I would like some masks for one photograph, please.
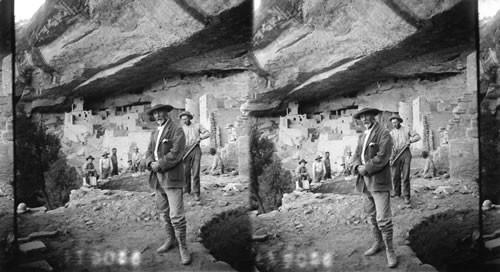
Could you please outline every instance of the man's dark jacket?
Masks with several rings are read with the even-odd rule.
[[[158,158],[159,166],[161,170],[157,173],[151,172],[149,180],[149,184],[151,188],[156,189],[158,183],[164,188],[183,188],[185,184],[184,175],[184,167],[182,162],[186,141],[184,133],[181,127],[173,122],[172,120],[168,120],[166,125],[159,140],[161,142],[158,146]],[[155,130],[152,134],[146,155],[146,164],[149,168],[151,162],[155,161],[154,156],[154,148],[155,148],[159,130]]]
[[[388,130],[384,128],[377,122],[376,122],[370,135],[365,148],[366,148],[364,155],[365,163],[365,167],[368,173],[363,180],[363,176],[359,175],[356,184],[356,188],[358,192],[363,192],[366,183],[366,189],[371,192],[376,191],[391,191],[392,187],[391,182],[391,174],[389,164],[389,160],[391,155],[393,143],[392,138]],[[357,170],[357,167],[361,165],[361,158],[362,150],[366,134],[362,134],[359,138],[356,150],[353,159],[353,169]]]

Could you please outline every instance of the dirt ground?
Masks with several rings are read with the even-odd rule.
[[[215,260],[201,243],[200,228],[219,213],[248,205],[248,183],[237,176],[216,177],[202,176],[202,203],[198,206],[190,196],[184,200],[188,225],[188,239],[194,262],[188,266],[179,265],[179,254],[177,248],[165,254],[157,254],[155,250],[162,242],[164,235],[161,219],[155,211],[153,195],[147,184],[148,173],[138,174],[124,174],[112,179],[99,190],[75,190],[68,205],[46,213],[30,213],[18,215],[19,237],[25,237],[32,232],[58,230],[58,236],[51,238],[41,238],[49,250],[40,254],[28,256],[19,255],[18,263],[44,259],[57,271],[234,271],[229,265]],[[407,238],[411,229],[425,218],[449,210],[477,210],[479,201],[473,184],[454,179],[427,180],[416,178],[412,180],[412,205],[405,205],[400,197],[391,199],[395,230],[395,248],[400,262],[396,270],[386,268],[385,254],[381,253],[372,257],[363,257],[363,253],[371,243],[368,224],[362,210],[362,197],[353,191],[354,180],[340,178],[328,181],[315,189],[316,193],[297,193],[287,194],[279,211],[258,215],[252,212],[250,217],[254,234],[268,234],[268,240],[254,243],[258,271],[435,271],[431,266],[421,264],[409,247]],[[0,217],[0,229],[3,238],[9,231],[13,213],[5,212]],[[242,182],[245,188],[242,192],[225,192],[221,190],[231,182]],[[494,230],[500,214],[490,212],[485,224],[488,229]],[[451,186],[451,194],[433,192],[440,186]],[[0,204],[12,211],[12,204],[0,197]],[[490,218],[498,218],[494,223]]]
[[[323,191],[333,191],[337,193],[293,193],[288,195],[280,212],[252,217],[252,223],[255,232],[266,233],[270,235],[271,239],[258,245],[258,252],[257,263],[260,271],[436,271],[427,265],[420,265],[409,249],[407,239],[409,230],[424,218],[450,209],[463,210],[477,210],[479,200],[477,195],[472,194],[470,190],[472,186],[457,180],[425,180],[420,178],[412,180],[412,200],[410,205],[405,205],[402,198],[391,198],[391,206],[393,215],[395,250],[399,257],[399,264],[396,270],[387,268],[385,254],[381,253],[371,257],[364,257],[363,252],[370,246],[372,241],[367,220],[363,214],[362,205],[362,197],[353,191],[354,181],[342,178],[335,181],[331,180],[321,186]],[[433,194],[433,190],[443,185],[450,186],[455,190],[451,195]]]
[[[189,195],[185,201],[185,207],[188,226],[188,241],[194,262],[188,266],[181,265],[177,248],[165,254],[156,254],[156,248],[160,246],[165,236],[161,220],[154,208],[154,196],[147,185],[148,174],[136,175],[127,174],[119,177],[108,183],[105,190],[78,190],[72,193],[71,200],[67,206],[42,214],[27,213],[19,216],[19,237],[24,237],[35,231],[44,231],[59,230],[57,237],[41,239],[49,249],[44,253],[33,256],[20,256],[17,263],[24,263],[34,260],[45,259],[57,271],[233,271],[227,264],[216,262],[200,242],[198,235],[199,228],[215,214],[248,204],[248,189],[224,195],[222,189],[227,184],[235,181],[236,177],[216,177],[202,176],[202,198],[201,205],[197,205]]]

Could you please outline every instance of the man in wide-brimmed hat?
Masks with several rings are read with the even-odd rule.
[[[323,180],[326,173],[324,163],[321,159],[323,158],[319,155],[318,154],[312,165],[312,178],[313,182],[318,183],[322,180]]]
[[[90,177],[96,177],[97,179],[97,170],[94,165],[93,163],[94,157],[90,155],[86,158],[86,162],[85,162],[82,167],[84,178],[83,186],[90,186]]]
[[[410,175],[411,157],[410,146],[411,144],[420,140],[420,136],[408,127],[402,125],[403,119],[397,114],[393,114],[389,119],[393,126],[393,128],[390,133],[393,140],[393,147],[390,161],[392,176],[392,186],[393,186],[391,195],[392,197],[401,196],[401,189],[402,189],[405,204],[410,204]],[[403,180],[403,188],[401,188],[401,179]]]
[[[100,159],[99,163],[99,167],[100,177],[103,179],[110,177],[113,169],[113,165],[111,159],[109,158],[109,154],[111,154],[107,151],[105,151]]]
[[[182,160],[185,148],[185,143],[186,139],[182,128],[171,119],[168,114],[173,108],[171,105],[167,105],[159,104],[149,110],[148,114],[153,117],[159,127],[152,133],[146,154],[145,164],[151,171],[149,181],[150,187],[156,191],[156,205],[165,222],[165,227],[167,234],[167,238],[157,251],[159,253],[167,252],[175,246],[175,240],[177,240],[181,258],[181,263],[187,266],[191,261],[191,256],[187,246],[186,229],[186,221],[183,202],[183,188],[185,184],[184,177],[184,168]]]
[[[306,167],[307,161],[303,159],[302,158],[299,162],[299,166],[295,169],[296,181],[296,189],[299,190],[305,189],[309,189],[309,183],[311,180],[311,178],[308,172]],[[308,186],[304,186],[304,181],[306,181]]]
[[[356,189],[363,194],[363,203],[364,211],[367,215],[372,226],[372,230],[375,240],[374,244],[363,254],[369,256],[376,254],[385,247],[388,267],[392,268],[397,266],[397,258],[393,246],[393,231],[392,216],[390,204],[391,176],[389,162],[392,149],[392,139],[388,130],[387,130],[377,122],[375,118],[381,111],[374,108],[365,108],[353,115],[354,118],[360,120],[365,128],[365,132],[359,138],[356,150],[352,159],[353,169],[358,174],[358,178],[356,182]]]
[[[200,201],[200,169],[201,155],[200,141],[210,137],[210,132],[198,123],[192,122],[193,116],[189,111],[184,111],[178,116],[181,120],[182,128],[186,137],[186,145],[184,159],[184,169],[186,185],[184,189],[184,193],[194,193],[194,201]]]

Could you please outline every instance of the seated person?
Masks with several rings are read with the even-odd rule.
[[[97,174],[97,170],[94,165],[93,162],[94,158],[90,155],[86,158],[86,162],[85,162],[82,167],[84,178],[84,186],[90,186],[90,177],[95,177],[97,180],[98,175]]]
[[[307,189],[310,187],[308,186],[312,179],[311,178],[308,173],[306,166],[304,166],[308,163],[303,158],[300,162],[299,160],[299,166],[296,168],[295,172],[296,178],[296,189],[299,190]],[[303,181],[307,181],[307,185],[305,187]]]
[[[434,163],[430,157],[427,151],[422,151],[422,156],[425,160],[425,164],[423,170],[422,176],[427,179],[428,179],[432,178],[436,176],[436,169]]]
[[[211,165],[205,172],[207,174],[214,175],[212,176],[217,176],[223,174],[224,174],[224,165],[220,156],[215,148],[210,148],[209,152],[213,157],[213,161]]]

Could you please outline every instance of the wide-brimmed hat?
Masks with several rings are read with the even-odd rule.
[[[101,155],[104,156],[111,154],[107,151],[106,151]]]
[[[166,112],[170,112],[173,108],[173,106],[166,104],[168,105],[162,104],[157,104],[157,105],[147,111],[147,114],[151,116],[152,115],[154,111],[165,110]]]
[[[30,208],[28,207],[27,206],[25,203],[20,203],[17,208],[17,213],[24,213],[30,211]]]
[[[94,160],[94,157],[90,155],[86,158],[86,160],[90,159]]]
[[[375,108],[365,108],[360,110],[352,116],[354,117],[354,118],[359,120],[361,114],[373,113],[374,115],[378,115],[381,111]]]
[[[403,121],[403,119],[398,115],[400,114],[393,114],[389,119],[389,121],[392,121],[392,119],[398,119],[401,124]]]
[[[319,155],[315,158],[315,160],[322,159],[322,157],[323,156]]]
[[[187,116],[191,119],[193,119],[193,115],[188,111],[183,111],[179,116],[179,118],[182,118],[182,116]]]
[[[301,164],[303,161],[306,165],[307,163],[307,161],[303,159],[302,159],[297,163]]]

